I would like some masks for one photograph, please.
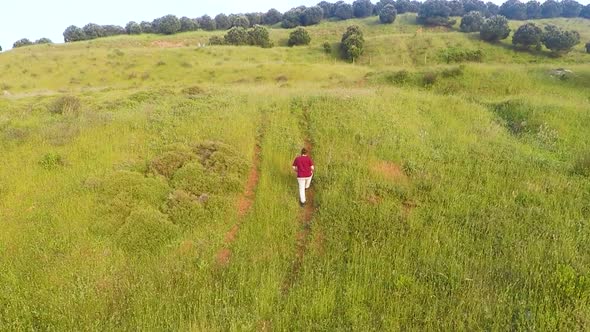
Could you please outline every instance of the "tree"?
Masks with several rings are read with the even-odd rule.
[[[373,14],[373,5],[370,0],[355,0],[352,5],[354,17],[358,18],[362,18],[370,16]]]
[[[272,47],[272,42],[270,41],[269,34],[268,30],[264,27],[260,25],[255,25],[254,27],[248,30],[249,41],[250,45],[259,46],[266,48]]]
[[[352,5],[348,4],[343,1],[339,1],[334,4],[334,14],[333,16],[341,20],[345,20],[349,19],[353,17],[353,10]]]
[[[414,13],[418,13],[420,9],[422,3],[416,0],[412,0],[410,1],[410,5],[408,8],[407,12]]]
[[[447,6],[451,9],[450,16],[463,16],[465,12],[464,10],[463,3],[462,1],[456,0],[452,0],[447,2]]]
[[[103,25],[102,27],[104,31],[104,37],[106,37],[118,35],[122,35],[126,34],[126,30],[122,27],[117,25]]]
[[[486,5],[486,9],[485,14],[486,12],[486,17],[490,17],[493,16],[498,15],[500,9],[499,6],[498,6],[492,2],[487,2]]]
[[[18,40],[13,44],[13,48],[17,48],[26,46],[33,45],[33,42],[26,38],[21,38],[23,39]]]
[[[457,21],[453,20],[450,20],[449,17],[451,10],[448,6],[445,0],[427,0],[421,6],[417,16],[416,21],[421,24],[427,25],[440,26],[451,26]]]
[[[203,15],[203,16],[199,18],[199,24],[202,29],[208,31],[212,31],[216,29],[216,21],[212,19],[209,15]]]
[[[240,45],[248,45],[249,43],[249,37],[248,33],[246,29],[242,27],[232,27],[232,28],[228,30],[224,38],[226,44],[239,46]]]
[[[396,3],[395,0],[379,0],[374,6],[374,13],[378,15],[385,6],[389,4],[393,5],[395,8]]]
[[[216,28],[220,30],[226,30],[230,28],[231,27],[231,23],[227,15],[221,13],[216,16],[215,15]]]
[[[484,18],[480,12],[475,11],[471,11],[464,16],[463,17],[460,24],[460,30],[463,32],[479,32],[484,21]]]
[[[85,34],[87,39],[94,39],[102,37],[104,37],[106,34],[103,27],[97,24],[93,23],[89,23],[82,28]]]
[[[262,23],[266,25],[274,25],[280,22],[282,18],[282,14],[277,10],[273,8],[268,11],[262,17]]]
[[[305,9],[302,13],[300,17],[301,24],[304,26],[314,25],[320,23],[320,22],[323,17],[323,11],[321,7],[317,6],[312,6],[314,7],[309,7]]]
[[[154,31],[153,26],[151,22],[143,21],[140,24],[141,29],[142,33],[154,33]]]
[[[298,28],[291,32],[288,41],[288,46],[307,45],[311,42],[311,38],[306,30],[302,28]]]
[[[501,4],[499,14],[509,19],[518,20],[526,20],[527,16],[527,6],[523,3],[518,0],[509,0]]]
[[[334,6],[334,4],[326,1],[321,1],[318,5],[323,11],[323,18],[329,18],[333,16]]]
[[[165,34],[174,34],[180,31],[181,27],[181,23],[179,19],[174,15],[170,14],[157,19],[152,23],[153,28],[156,33]]]
[[[141,34],[142,32],[141,26],[136,22],[135,21],[131,21],[127,23],[125,29],[127,34],[131,34],[129,35],[136,34]]]
[[[242,27],[246,29],[250,27],[250,23],[248,19],[245,15],[234,15],[230,17],[231,27]]]
[[[304,9],[305,8],[298,7],[297,8],[293,8],[283,14],[281,25],[284,28],[293,28],[298,26],[301,25],[301,16]]]
[[[590,19],[590,4],[589,4],[585,6],[584,6],[581,11],[580,13],[580,17],[586,18]]]
[[[510,28],[508,26],[508,21],[505,17],[500,15],[496,15],[489,18],[485,20],[481,27],[480,34],[481,39],[491,42],[496,42],[503,39],[507,38],[510,32]]]
[[[53,44],[52,40],[48,38],[44,38],[46,37],[42,38],[41,38],[36,41],[35,40],[35,44]]]
[[[463,4],[464,12],[467,13],[471,11],[478,11],[482,13],[486,12],[487,8],[487,6],[483,1],[479,0],[462,0]]]
[[[541,9],[542,17],[545,18],[550,18],[559,17],[561,14],[562,8],[561,10],[561,5],[557,2],[553,0],[547,0],[541,5]]]
[[[260,13],[246,13],[245,15],[249,22],[251,28],[252,27],[262,24],[262,14]]]
[[[541,39],[542,43],[555,54],[563,54],[569,52],[576,45],[580,42],[580,34],[576,31],[565,31],[554,25],[548,25],[544,27],[544,32]]]
[[[385,6],[380,10],[379,17],[380,22],[384,24],[390,24],[394,22],[396,18],[397,14],[397,11],[394,5],[390,4],[388,4]]]
[[[398,14],[402,14],[407,12],[411,12],[413,4],[408,0],[397,0],[395,3],[395,7],[397,11]]]
[[[343,34],[341,42],[341,47],[344,58],[345,58],[354,62],[363,53],[364,41],[363,34],[359,27],[359,26],[354,25],[348,27],[345,33]]]
[[[180,30],[178,31],[183,32],[194,31],[198,29],[199,25],[197,21],[187,17],[185,16],[180,18]]]
[[[541,12],[541,5],[538,1],[534,0],[531,0],[526,3],[527,13],[527,15],[526,13],[528,19],[537,19],[542,17]]]
[[[524,48],[526,49],[531,47],[529,46],[536,46],[537,49],[540,49],[541,45],[541,40],[543,33],[542,29],[537,26],[533,23],[526,23],[518,28],[514,34],[512,40],[512,44],[518,47]]]
[[[578,17],[583,7],[581,4],[574,0],[563,0],[561,3],[562,11],[561,15],[564,17]]]
[[[79,41],[87,39],[83,29],[73,25],[72,25],[67,28],[66,29],[63,34],[64,38],[64,42],[72,42]]]

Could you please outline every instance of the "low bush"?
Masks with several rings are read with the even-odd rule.
[[[39,160],[39,165],[43,168],[47,170],[52,170],[65,165],[65,160],[60,154],[51,152],[46,154]]]
[[[304,29],[302,28],[298,28],[296,29],[290,33],[288,41],[288,46],[304,45],[308,45],[310,43],[311,39],[308,32]]]
[[[54,114],[67,115],[74,115],[79,113],[81,103],[79,98],[74,96],[63,96],[54,101],[48,108],[49,111]]]
[[[153,159],[150,163],[150,170],[156,174],[162,175],[165,177],[170,179],[178,169],[179,169],[185,164],[194,159],[196,156],[191,150],[187,148],[185,149],[177,149],[170,151],[165,152]]]
[[[489,18],[485,20],[481,27],[480,34],[481,39],[485,41],[494,42],[507,38],[511,31],[508,25],[508,21],[505,17],[498,15]]]
[[[363,34],[358,25],[354,25],[348,27],[345,33],[343,34],[341,42],[341,48],[344,58],[349,60],[353,62],[363,53],[364,49],[364,39]]]
[[[205,205],[208,199],[208,195],[197,196],[186,191],[180,190],[176,190],[169,195],[165,211],[168,215],[170,219],[174,224],[184,227],[191,227],[205,221],[206,213]]]
[[[386,76],[386,80],[390,82],[391,83],[398,84],[402,85],[408,82],[410,78],[410,73],[406,70],[401,70],[390,74]]]
[[[481,49],[473,50],[464,49],[451,47],[446,49],[442,50],[440,54],[440,58],[447,63],[473,62],[480,62],[483,60],[484,54]]]
[[[472,11],[462,17],[460,25],[460,30],[463,32],[479,32],[484,21],[484,18],[480,12]]]
[[[212,36],[211,38],[210,36],[209,43],[211,45],[225,45],[225,40],[223,37],[217,36]]]
[[[167,216],[151,206],[137,206],[131,211],[130,215],[126,218],[124,223],[118,230],[116,234],[116,242],[123,250],[130,254],[155,253],[172,240],[178,234],[178,229],[168,220]]]
[[[427,72],[423,74],[422,81],[423,86],[427,87],[432,85],[435,84],[438,78],[438,73],[434,72]]]
[[[526,23],[518,28],[514,34],[512,40],[512,44],[519,47],[527,49],[531,46],[535,46],[539,50],[541,47],[541,40],[543,33],[541,29],[533,23]]]
[[[332,53],[332,45],[328,42],[324,42],[323,45],[323,49],[325,53],[330,54]]]
[[[568,53],[576,45],[580,43],[580,34],[576,31],[566,31],[554,25],[548,25],[544,27],[544,32],[541,39],[543,45],[557,55]]]

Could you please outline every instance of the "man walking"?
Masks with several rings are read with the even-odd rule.
[[[307,154],[308,152],[306,148],[301,149],[301,155],[295,158],[292,166],[294,171],[297,173],[297,179],[299,187],[300,204],[302,207],[306,203],[306,199],[305,190],[310,187],[314,169],[314,165],[312,160]]]

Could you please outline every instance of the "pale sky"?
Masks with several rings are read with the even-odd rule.
[[[0,18],[0,46],[5,50],[12,48],[13,43],[19,39],[26,38],[34,41],[43,37],[49,38],[55,43],[63,43],[63,31],[70,25],[76,25],[82,27],[88,23],[125,25],[129,21],[151,21],[156,18],[169,14],[194,18],[207,14],[213,17],[219,13],[265,12],[271,8],[275,8],[282,12],[300,5],[308,6],[316,4],[322,0],[285,0],[281,1],[265,0],[224,0],[202,1],[172,0],[99,0],[90,1],[84,0],[12,0],[3,5],[1,10],[3,14]],[[590,0],[578,0],[586,5]],[[492,0],[496,3],[502,3],[502,0]],[[345,1],[351,3],[351,0]]]

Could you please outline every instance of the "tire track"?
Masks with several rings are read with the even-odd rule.
[[[255,193],[260,177],[261,155],[265,127],[262,125],[259,129],[254,149],[254,154],[251,167],[249,171],[248,179],[243,192],[238,199],[237,206],[237,210],[238,220],[234,226],[226,233],[224,243],[225,241],[225,246],[216,253],[216,261],[219,266],[225,267],[230,263],[232,254],[230,246],[236,239],[245,217],[251,209],[255,200]]]

